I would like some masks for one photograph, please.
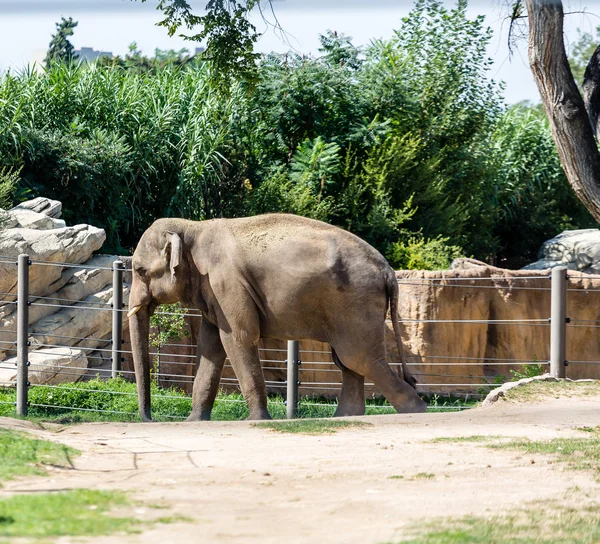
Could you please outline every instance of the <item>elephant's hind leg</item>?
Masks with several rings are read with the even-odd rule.
[[[196,375],[194,380],[192,398],[192,411],[187,421],[209,420],[216,396],[218,392],[219,385],[226,354],[220,338],[219,329],[203,319],[198,333],[197,364]]]
[[[375,385],[398,412],[423,412],[426,408],[426,404],[418,395],[415,389],[409,385],[390,367],[386,361],[384,330],[385,324],[383,320],[380,325],[373,326],[362,338],[354,337],[349,341],[336,343],[335,348],[341,360],[348,369],[372,381]]]
[[[364,386],[364,377],[345,367],[332,347],[332,357],[334,362],[342,372],[342,385],[338,405],[333,417],[364,415],[365,411]]]

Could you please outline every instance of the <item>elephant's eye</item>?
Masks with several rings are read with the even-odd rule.
[[[146,273],[145,269],[142,267],[139,266],[135,268],[136,275],[137,274],[142,277],[144,277]]]

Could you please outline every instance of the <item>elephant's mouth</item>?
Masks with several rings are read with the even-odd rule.
[[[127,312],[127,317],[129,318],[135,315],[143,306],[142,305],[138,305],[129,310],[128,314]]]

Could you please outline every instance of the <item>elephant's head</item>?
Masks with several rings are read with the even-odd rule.
[[[134,253],[132,261],[133,278],[129,301],[129,310],[128,314],[133,355],[137,386],[140,415],[144,421],[151,421],[150,398],[149,324],[150,317],[158,305],[174,303],[184,299],[188,273],[181,232],[174,220],[158,220],[143,235]]]

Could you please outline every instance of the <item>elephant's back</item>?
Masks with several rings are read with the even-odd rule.
[[[232,236],[242,256],[242,262],[251,267],[254,276],[259,277],[266,273],[270,278],[274,274],[293,283],[293,278],[298,278],[306,284],[314,282],[334,283],[336,288],[340,290],[351,287],[358,288],[367,288],[376,284],[379,290],[380,280],[385,278],[392,271],[385,258],[374,248],[360,238],[345,230],[319,221],[289,214],[266,214],[248,218],[229,220]]]

